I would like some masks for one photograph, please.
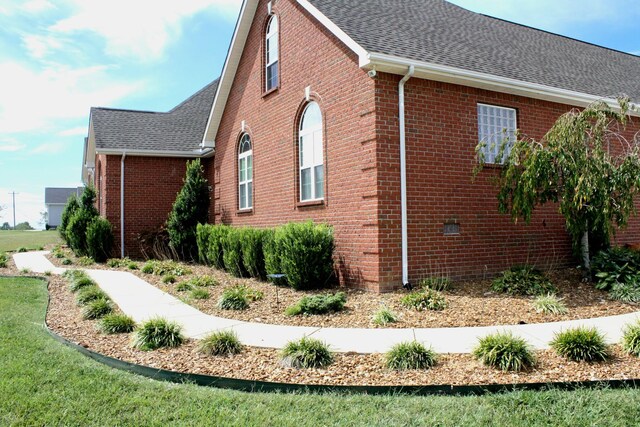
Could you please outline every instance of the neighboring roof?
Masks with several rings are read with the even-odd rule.
[[[78,196],[82,194],[84,187],[78,187],[76,188],[45,188],[45,204],[65,204],[71,195],[75,195]]]
[[[91,108],[91,123],[94,134],[96,152],[114,150],[120,151],[131,150],[136,151],[187,152],[199,149],[207,123],[208,117],[218,85],[217,79],[168,112],[164,113],[103,108]]]
[[[458,68],[609,98],[624,94],[640,102],[640,57],[472,12],[442,0],[307,0],[369,53],[377,53]]]

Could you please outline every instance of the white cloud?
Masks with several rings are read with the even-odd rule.
[[[55,154],[60,152],[64,150],[67,145],[61,142],[49,142],[41,144],[35,148],[32,152],[34,154]]]
[[[0,140],[0,152],[16,152],[21,150],[25,148],[25,144],[23,144],[15,140],[11,139],[8,139],[4,140]]]
[[[19,13],[28,14],[38,14],[56,8],[49,0],[32,0],[28,1],[20,0],[3,0],[0,4],[0,15],[4,15],[11,16]]]
[[[40,13],[54,8],[55,6],[50,2],[46,0],[32,0],[27,2],[23,5],[22,9],[27,12],[34,13]]]
[[[171,42],[180,36],[184,22],[187,18],[204,11],[212,11],[231,18],[235,16],[241,4],[241,0],[190,0],[172,1],[142,0],[70,0],[73,12],[71,16],[61,20],[50,27],[51,31],[67,34],[79,32],[95,33],[105,39],[107,54],[144,61],[160,59]]]
[[[61,39],[50,34],[46,35],[26,34],[22,39],[24,45],[31,57],[38,59],[42,59],[49,54],[57,50],[62,49],[64,45]]]
[[[56,126],[60,119],[76,119],[87,117],[90,107],[96,105],[112,105],[117,101],[139,90],[144,86],[144,82],[130,82],[115,80],[109,74],[109,68],[105,66],[98,66],[75,68],[59,65],[47,67],[37,71],[16,62],[0,62],[0,94],[0,128],[6,134],[26,131],[45,130]]]
[[[86,126],[81,126],[83,127],[77,127],[58,132],[58,136],[66,137],[69,136],[86,136],[88,132],[88,130]]]

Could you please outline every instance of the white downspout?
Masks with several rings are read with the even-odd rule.
[[[122,155],[121,162],[121,198],[120,203],[121,213],[120,211],[121,219],[121,228],[120,232],[121,244],[121,258],[125,258],[125,245],[124,241],[125,237],[125,220],[124,216],[125,212],[124,205],[125,198],[124,196],[125,186],[124,188],[125,180],[125,165],[126,151],[124,151]]]
[[[405,94],[404,87],[406,82],[413,76],[415,69],[412,64],[408,70],[407,74],[403,77],[399,83],[399,122],[400,144],[400,157],[401,191],[401,224],[402,246],[402,283],[403,287],[410,287],[408,276],[408,253],[407,208],[407,194],[406,171],[406,143],[405,120]]]

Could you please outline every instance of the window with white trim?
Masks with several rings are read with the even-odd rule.
[[[247,134],[243,134],[240,140],[238,152],[238,158],[239,206],[239,210],[252,209],[252,188],[253,178],[252,173],[253,169],[252,152],[252,146],[250,136]]]
[[[278,29],[279,27],[277,15],[272,15],[267,26],[265,44],[265,62],[266,66],[265,75],[266,91],[270,91],[278,86],[279,66],[279,33]]]
[[[303,113],[300,121],[299,136],[299,157],[300,201],[311,201],[322,200],[324,196],[323,131],[322,126],[322,114],[318,104],[315,102],[310,102],[306,107]]]
[[[478,103],[477,108],[478,120],[479,142],[483,144],[480,154],[483,158],[484,163],[493,164],[503,164],[510,152],[511,146],[515,143],[516,137],[517,114],[515,109]]]

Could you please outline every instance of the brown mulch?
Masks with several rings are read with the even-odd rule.
[[[459,327],[540,323],[610,316],[634,312],[640,310],[639,305],[610,300],[606,292],[598,290],[591,284],[581,282],[581,274],[576,268],[548,272],[547,275],[557,288],[569,310],[566,315],[547,315],[535,312],[531,304],[533,298],[498,294],[490,291],[490,280],[467,281],[454,283],[451,290],[444,292],[449,307],[442,311],[418,311],[401,306],[400,300],[406,291],[383,294],[341,288],[330,291],[342,290],[347,294],[346,309],[342,312],[325,315],[292,317],[284,314],[286,307],[294,304],[303,296],[321,293],[329,291],[314,291],[304,292],[276,286],[253,279],[240,279],[232,277],[225,272],[201,265],[186,265],[193,273],[179,278],[175,284],[162,284],[162,277],[140,273],[140,271],[123,269],[137,275],[148,282],[210,315],[260,323],[321,327],[345,327],[374,328],[371,318],[375,312],[384,306],[390,309],[399,316],[399,322],[385,326],[391,328]],[[242,311],[226,311],[218,308],[217,303],[224,289],[237,284],[243,284],[264,293],[264,299],[252,303],[249,309]],[[176,285],[181,281],[204,275],[212,276],[221,284],[206,289],[212,294],[208,300],[191,299],[188,292],[177,292]],[[78,266],[74,257],[69,253],[69,258],[74,259],[74,265],[65,267],[76,268],[107,269],[105,264],[96,264],[86,267]],[[60,260],[49,255],[51,261],[60,266]]]

